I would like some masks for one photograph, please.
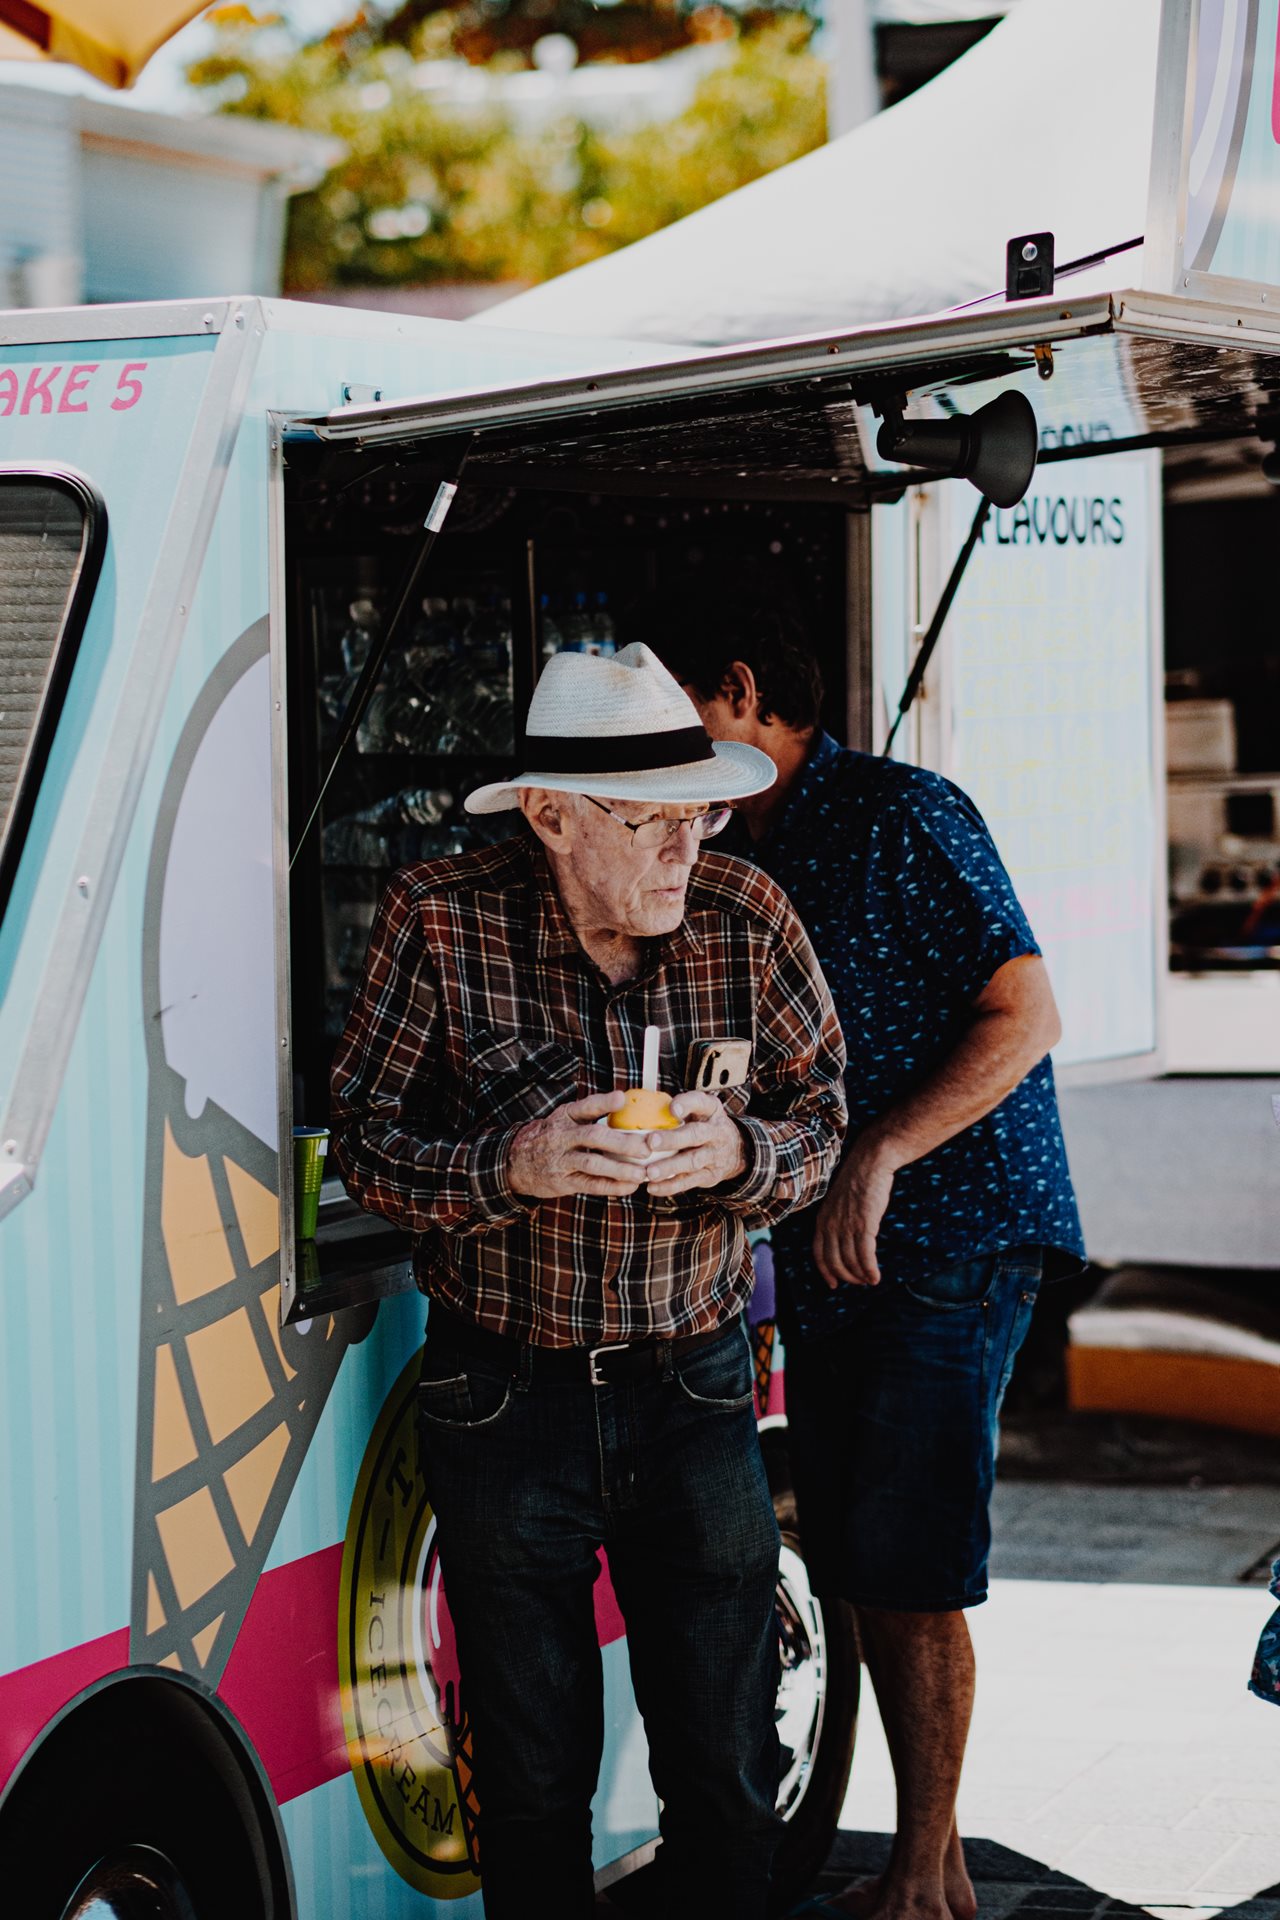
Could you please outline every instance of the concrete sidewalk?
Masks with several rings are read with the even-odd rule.
[[[991,1600],[970,1614],[979,1666],[978,1704],[958,1810],[987,1919],[1054,1920],[1120,1903],[1163,1915],[1205,1916],[1230,1907],[1241,1920],[1280,1920],[1280,1712],[1245,1691],[1253,1650],[1273,1603],[1265,1591],[1266,1559],[1280,1536],[1280,1493],[1274,1488],[1181,1489],[1056,1486],[1042,1482],[1002,1485],[997,1500]],[[873,1696],[867,1686],[840,1844],[823,1882],[830,1889],[842,1874],[873,1871],[895,1819],[894,1783]]]
[[[1244,1585],[1266,1586],[1270,1561],[1280,1554],[1280,1488],[1269,1486],[1088,1485],[1004,1480],[997,1487],[992,1516],[994,1543],[991,1564],[992,1577],[1233,1587]]]

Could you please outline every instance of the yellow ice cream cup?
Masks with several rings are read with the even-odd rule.
[[[676,1129],[683,1123],[671,1112],[672,1096],[660,1091],[641,1088],[629,1090],[626,1094],[624,1105],[607,1115],[607,1123],[612,1129],[650,1131]]]

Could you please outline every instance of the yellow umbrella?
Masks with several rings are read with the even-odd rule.
[[[50,0],[48,5],[32,4],[32,0],[0,0],[0,59],[49,59],[74,64],[115,89],[130,86],[153,53],[184,25],[206,10],[210,0],[205,0],[83,0]]]

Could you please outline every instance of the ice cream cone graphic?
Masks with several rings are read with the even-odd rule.
[[[288,1328],[279,1326],[279,1240],[269,679],[264,620],[229,649],[196,701],[171,763],[153,843],[144,920],[143,984],[150,1052],[134,1526],[131,1659],[180,1669],[217,1685],[348,1341],[333,1318]]]
[[[772,1319],[758,1321],[751,1329],[754,1367],[754,1379],[757,1413],[761,1418],[768,1412],[774,1355],[776,1327]]]

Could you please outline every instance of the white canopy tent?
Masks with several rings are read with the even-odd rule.
[[[1002,288],[1006,241],[1019,233],[1050,230],[1060,263],[1132,240],[1145,230],[1160,0],[1023,0],[986,38],[928,85],[844,136],[642,241],[486,310],[483,323],[553,332],[716,345],[830,330],[941,310]],[[1076,291],[1141,284],[1139,256],[1129,252],[1119,265],[1064,282]]]

